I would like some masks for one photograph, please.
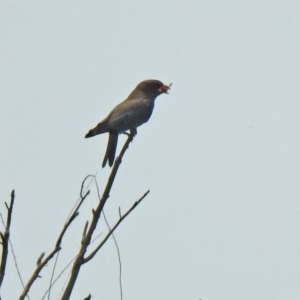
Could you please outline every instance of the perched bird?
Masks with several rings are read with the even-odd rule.
[[[108,160],[110,166],[112,166],[114,161],[117,146],[118,136],[119,134],[129,130],[133,133],[137,133],[136,128],[149,120],[153,110],[156,97],[163,93],[167,93],[171,85],[164,85],[160,80],[146,80],[141,82],[140,82],[127,98],[113,109],[104,120],[99,123],[96,127],[92,129],[86,134],[85,138],[93,137],[93,136],[104,133],[109,133],[109,137],[106,151],[102,165],[104,168]]]

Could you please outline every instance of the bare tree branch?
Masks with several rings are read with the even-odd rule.
[[[40,263],[35,270],[25,287],[20,297],[19,296],[19,300],[24,300],[29,291],[31,287],[34,282],[39,276],[40,271],[43,269],[43,268],[61,248],[60,247],[56,248],[55,246],[55,249],[42,261]]]
[[[81,266],[93,258],[121,223],[137,206],[147,195],[150,192],[148,191],[137,201],[131,207],[123,216],[119,210],[120,218],[113,228],[109,228],[109,231],[106,236],[100,244],[86,257],[88,247],[90,246],[93,240],[93,235],[95,231],[102,212],[108,198],[115,178],[123,157],[130,143],[133,139],[135,133],[131,131],[118,157],[116,158],[115,163],[112,169],[102,196],[99,200],[99,202],[96,208],[92,210],[93,214],[90,222],[86,222],[83,231],[80,250],[75,258],[71,272],[71,274],[61,299],[64,300],[69,300],[78,276]],[[66,232],[71,224],[78,215],[79,213],[79,209],[90,192],[89,190],[83,195],[84,184],[87,178],[92,175],[88,175],[82,182],[80,193],[80,200],[69,217],[57,239],[54,249],[47,255],[41,254],[37,261],[37,266],[24,288],[19,300],[24,300],[26,296],[27,296],[32,285],[40,275],[40,273],[47,264],[61,249],[62,240]],[[50,285],[48,290],[44,296],[48,293],[49,298],[50,296],[50,291],[53,284],[52,280],[53,280],[54,271],[53,269]],[[90,294],[84,300],[92,299]]]
[[[75,260],[76,256],[72,258],[70,262],[66,265],[56,278],[52,281],[51,282],[49,287],[46,291],[41,300],[42,300],[46,297],[49,292],[50,295],[50,291],[52,287],[58,280],[62,275],[68,268],[72,263]],[[63,290],[62,288],[60,295],[61,293],[62,295]]]
[[[37,262],[37,267],[33,273],[27,284],[26,284],[20,297],[19,300],[23,300],[25,298],[29,291],[32,285],[39,276],[39,274],[44,267],[53,257],[57,252],[61,250],[61,243],[64,235],[71,224],[78,215],[79,213],[78,211],[81,205],[88,195],[89,195],[90,191],[87,191],[86,193],[81,199],[76,208],[64,226],[59,236],[55,245],[55,247],[52,251],[47,257],[43,259],[44,254],[42,254],[39,258]],[[81,192],[82,194],[82,190],[81,188]]]
[[[91,298],[91,294],[90,294],[85,298],[82,300],[90,300]],[[0,300],[1,300],[1,299],[0,298]]]
[[[46,291],[41,300],[42,300],[46,297],[49,292],[50,295],[50,290],[52,287],[58,280],[62,275],[68,268],[76,258],[76,256],[74,256],[69,262],[62,270],[53,281],[52,280],[49,287]],[[91,244],[95,242],[102,234],[98,234],[91,242]],[[63,293],[64,289],[65,288],[63,287],[60,293],[60,296]],[[65,282],[64,286],[67,284]],[[66,281],[67,283],[67,280]]]
[[[102,212],[104,206],[107,200],[115,178],[117,172],[122,160],[122,158],[126,151],[135,134],[133,133],[129,134],[127,139],[120,153],[119,157],[116,158],[115,162],[110,175],[105,189],[101,198],[100,202],[97,207],[93,212],[92,220],[90,226],[87,231],[85,238],[82,240],[80,249],[76,259],[73,265],[72,272],[69,281],[62,297],[62,300],[67,300],[69,299],[73,289],[79,273],[80,269],[84,262],[84,256],[91,241],[94,232],[96,228]]]
[[[97,173],[94,175],[87,175],[83,181],[81,185],[81,188],[79,198],[74,205],[74,206],[71,210],[69,215],[67,219],[69,219],[71,215],[72,215],[78,204],[81,200],[83,197],[82,192],[83,194],[84,189],[84,185],[86,180],[90,177],[94,178],[97,174]],[[88,190],[89,187],[93,181],[92,179],[87,185],[85,188],[85,190]]]
[[[24,288],[24,283],[22,279],[22,278],[18,265],[16,256],[14,250],[11,240],[11,237],[9,240],[10,247],[13,257],[15,267],[20,281],[23,288]],[[5,223],[2,215],[0,212],[0,215],[1,221],[5,229],[5,226],[6,228]],[[30,299],[29,295],[28,297],[27,295],[28,299]],[[2,242],[1,243],[2,245]],[[1,300],[1,297],[0,299]]]
[[[83,197],[83,192],[85,181],[90,177],[96,177],[93,175],[87,175],[83,181],[82,182],[80,192],[80,197],[78,201],[76,203],[71,211],[69,216],[68,217],[68,221],[74,213],[74,211],[79,210],[79,208],[83,202],[83,201],[88,194],[89,194],[89,190],[88,193],[84,196]],[[49,285],[49,288],[43,298],[44,298],[48,291],[48,299],[50,299],[51,293],[51,289],[54,275],[56,266],[57,264],[59,253],[58,254],[56,257],[56,259],[53,268]],[[86,189],[88,189],[88,188],[92,181],[88,184],[88,185]]]
[[[79,203],[73,213],[70,217],[66,224],[65,224],[63,229],[57,241],[56,246],[57,247],[59,247],[61,243],[63,237],[65,233],[69,226],[72,222],[79,214],[79,212],[78,212],[80,207],[88,195],[89,195],[90,191],[89,189],[86,193],[81,199]]]
[[[4,234],[0,233],[1,238],[2,242],[2,253],[0,271],[0,288],[2,284],[4,279],[8,254],[8,247],[9,243],[10,231],[11,220],[13,208],[15,197],[15,193],[14,189],[11,193],[11,198],[9,207],[5,201],[5,203],[7,210],[7,220],[6,222]]]
[[[90,255],[83,259],[83,264],[86,263],[94,257],[97,252],[98,252],[115,230],[120,224],[140,203],[148,194],[150,191],[148,190],[139,200],[135,202],[129,210],[125,213],[108,233],[104,239],[103,240]]]

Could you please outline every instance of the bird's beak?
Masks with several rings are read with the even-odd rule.
[[[169,90],[172,84],[171,82],[169,85],[163,85],[163,86],[159,88],[159,90],[161,93],[165,93],[168,94],[168,90]]]

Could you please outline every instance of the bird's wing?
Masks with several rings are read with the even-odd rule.
[[[120,132],[123,132],[132,128],[135,128],[148,121],[152,113],[154,106],[154,102],[147,98],[143,98],[141,99],[136,99],[126,100],[121,103],[114,108],[109,117],[109,127],[113,130]]]

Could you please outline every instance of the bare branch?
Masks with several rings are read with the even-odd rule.
[[[143,199],[147,196],[150,191],[148,190],[139,200],[135,202],[129,210],[123,215],[115,225],[109,232],[103,240],[90,255],[83,259],[83,264],[87,262],[93,258],[97,252],[98,252],[115,230],[126,217],[138,206]]]
[[[0,288],[2,284],[4,279],[8,254],[8,247],[9,243],[10,231],[11,220],[13,208],[15,197],[15,191],[13,190],[12,189],[11,196],[10,204],[9,207],[5,201],[5,204],[8,211],[7,214],[7,220],[6,222],[4,234],[1,233],[2,247],[2,253],[0,271]]]
[[[81,205],[88,195],[89,195],[90,191],[88,190],[84,196],[83,196],[72,214],[67,221],[62,230],[56,242],[54,250],[43,260],[43,256],[38,259],[38,265],[28,282],[25,286],[19,300],[23,300],[26,296],[28,293],[32,285],[39,276],[39,274],[43,268],[53,257],[57,252],[61,250],[61,243],[64,236],[68,228],[74,220],[77,217],[79,213],[78,211]],[[82,193],[82,188],[81,191]]]
[[[90,300],[91,298],[91,294],[90,294],[85,298],[82,300]],[[0,300],[1,300],[1,299],[0,298]]]
[[[83,181],[81,186],[80,195],[81,199],[85,197],[82,195],[82,194],[85,181],[90,177],[93,177],[94,179],[95,175],[87,175]]]
[[[81,199],[73,213],[70,217],[66,224],[65,224],[63,229],[57,241],[56,246],[57,247],[59,247],[61,243],[63,237],[65,233],[69,226],[72,222],[79,214],[79,212],[78,212],[80,207],[88,195],[89,195],[90,191],[89,189],[84,196]]]
[[[79,198],[74,205],[74,206],[71,210],[69,215],[67,219],[71,218],[70,217],[74,212],[74,211],[76,208],[78,204],[81,200],[83,197],[83,195],[82,194],[84,190],[88,190],[89,187],[93,181],[93,180],[90,181],[84,189],[84,184],[87,179],[87,178],[92,177],[94,178],[97,174],[97,173],[94,175],[87,175],[85,179],[83,180],[80,191]]]
[[[43,269],[43,268],[61,248],[59,247],[60,248],[56,248],[42,261],[40,263],[35,270],[25,287],[19,299],[20,300],[26,299],[25,298],[29,291],[31,287],[34,282],[39,276],[40,271]]]
[[[10,238],[9,241],[9,242],[11,250],[13,257],[16,270],[18,274],[19,279],[23,288],[24,288],[24,284],[20,272],[17,261],[13,246]],[[3,217],[1,213],[0,214],[0,218],[2,223],[5,229],[5,225]],[[29,297],[28,295],[28,299],[30,299]],[[1,232],[0,234],[1,236]],[[2,246],[2,243],[1,244]],[[0,299],[1,300],[1,297]]]
[[[45,252],[43,252],[39,257],[37,261],[37,265],[40,265],[43,258],[45,254]]]
[[[116,158],[115,162],[110,175],[105,189],[101,198],[100,202],[97,207],[93,212],[92,220],[89,228],[84,239],[81,244],[81,247],[78,254],[76,259],[73,265],[72,272],[69,281],[62,297],[62,300],[67,300],[69,299],[78,276],[80,269],[84,262],[84,256],[91,241],[94,232],[96,228],[102,212],[104,206],[107,200],[115,178],[117,172],[122,160],[122,158],[134,137],[134,133],[130,133],[120,153],[119,157]]]
[[[72,263],[75,259],[76,257],[77,256],[73,257],[71,261],[67,264],[59,274],[54,280],[50,282],[50,286],[49,287],[46,291],[41,300],[42,300],[46,297],[49,292],[50,295],[50,291],[52,287],[58,280],[62,275],[68,268]],[[63,290],[64,289],[62,289],[61,294]]]
[[[49,288],[46,291],[41,300],[42,300],[46,297],[49,292],[50,295],[50,290],[52,287],[58,280],[62,275],[68,268],[76,258],[76,256],[74,256],[69,262],[62,270],[53,281],[51,280]],[[91,242],[90,244],[94,243],[102,234],[100,234],[94,238]],[[62,288],[61,295],[63,292],[64,288]],[[67,283],[67,280],[66,281]]]

